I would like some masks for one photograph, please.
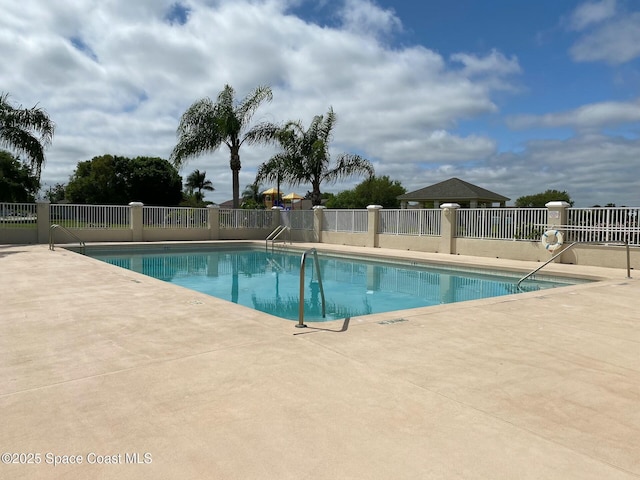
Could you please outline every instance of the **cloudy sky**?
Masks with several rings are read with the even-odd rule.
[[[331,152],[359,153],[373,162],[377,175],[387,175],[411,191],[455,176],[513,199],[551,189],[566,190],[580,207],[601,204],[640,206],[640,3],[634,0],[573,1],[541,0],[267,0],[0,0],[0,92],[7,92],[16,106],[45,108],[57,127],[42,176],[45,184],[66,183],[78,163],[102,154],[159,156],[168,159],[176,141],[176,130],[181,114],[197,99],[217,96],[226,83],[233,86],[239,100],[260,84],[271,86],[275,98],[256,112],[254,122],[300,120],[305,125],[332,106],[338,117]],[[181,172],[184,178],[195,169],[205,170],[217,190],[206,197],[218,203],[232,198],[228,149],[224,146],[215,153],[190,160]],[[241,150],[241,189],[253,182],[257,167],[276,151],[271,147],[244,145]],[[356,178],[348,182],[323,186],[323,190],[337,193],[362,181]],[[294,189],[303,195],[310,187],[303,186]]]

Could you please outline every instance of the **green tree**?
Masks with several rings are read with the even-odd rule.
[[[54,186],[48,188],[43,197],[51,203],[59,203],[66,199],[66,187],[63,183],[58,183]]]
[[[51,142],[56,127],[44,110],[35,106],[29,109],[14,106],[9,103],[8,94],[4,93],[0,95],[0,146],[12,149],[26,156],[30,166],[39,181],[41,170],[45,162],[44,150]]]
[[[127,204],[133,200],[127,198],[123,162],[127,162],[125,158],[109,155],[101,155],[87,161],[79,162],[67,185],[66,192],[67,199],[72,203],[87,204],[115,204],[120,205]]]
[[[327,208],[365,208],[369,205],[380,205],[386,208],[399,208],[400,203],[397,197],[407,192],[399,181],[393,181],[387,176],[377,177],[373,176],[357,185],[353,190],[348,190],[340,192],[332,199],[326,202]]]
[[[246,209],[264,209],[264,205],[262,201],[262,197],[260,193],[261,189],[261,185],[259,182],[255,182],[246,186],[242,193],[242,201],[241,208]]]
[[[18,158],[5,151],[0,151],[0,202],[24,203],[35,201],[35,195],[39,189],[40,183],[38,179],[29,167],[21,162]]]
[[[206,179],[206,171],[201,172],[197,169],[188,175],[186,183],[187,193],[194,196],[196,201],[203,202],[204,198],[203,190],[208,191],[213,191],[215,190],[211,181]]]
[[[264,86],[258,87],[240,102],[236,103],[234,89],[227,84],[214,103],[209,97],[201,99],[192,104],[182,116],[177,130],[178,142],[171,155],[172,163],[179,168],[186,162],[188,158],[214,152],[224,143],[230,150],[230,167],[232,171],[233,207],[238,209],[239,203],[239,172],[241,168],[240,149],[243,143],[265,142],[272,137],[275,127],[269,124],[260,124],[247,131],[248,125],[256,109],[265,101],[270,101],[272,97],[271,88]]]
[[[323,182],[331,183],[358,174],[366,174],[370,176],[374,175],[374,169],[370,162],[358,155],[344,153],[339,155],[335,164],[331,163],[329,148],[332,132],[336,119],[334,111],[331,107],[326,116],[316,115],[306,131],[299,121],[287,123],[272,136],[280,144],[282,151],[275,155],[260,167],[257,174],[256,181],[283,181],[293,186],[304,184],[310,184],[312,188],[311,193],[311,198],[313,205],[320,205],[322,197],[320,187]]]
[[[541,208],[545,207],[546,203],[553,201],[564,201],[573,206],[574,202],[566,191],[562,191],[551,189],[549,189],[544,192],[532,195],[519,197],[515,202],[515,206],[521,208]]]
[[[182,178],[174,166],[167,160],[156,157],[137,157],[129,161],[128,170],[128,178],[126,178],[128,202],[133,201],[138,201],[147,205],[168,206],[178,205],[182,199]]]
[[[256,202],[261,202],[261,197],[260,193],[261,189],[261,185],[259,182],[255,182],[247,185],[242,193],[242,197],[243,201],[248,201],[252,200]]]
[[[147,205],[164,205],[169,206],[178,205],[182,198],[182,180],[176,169],[166,160],[154,157],[137,157],[133,159],[109,155],[103,155],[78,164],[66,188],[66,196],[72,203],[95,204],[115,204],[122,205],[134,201],[139,201]]]

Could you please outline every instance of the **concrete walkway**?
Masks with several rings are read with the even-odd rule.
[[[3,454],[0,479],[527,479],[639,479],[640,475],[640,282],[623,271],[552,264],[544,271],[573,273],[604,278],[601,282],[484,300],[355,318],[297,329],[289,322],[131,272],[59,248],[52,252],[45,245],[0,247],[0,450]],[[537,264],[375,249],[379,253],[528,270]],[[372,250],[321,245],[317,247],[363,252]],[[53,461],[82,463],[53,465]],[[33,461],[40,464],[4,463]]]

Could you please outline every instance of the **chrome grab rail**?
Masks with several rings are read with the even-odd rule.
[[[570,244],[565,248],[562,248],[560,252],[554,255],[548,260],[540,266],[535,269],[520,279],[517,283],[517,288],[520,288],[520,284],[526,279],[530,277],[536,273],[540,270],[545,266],[564,253],[576,245],[595,245],[602,244],[602,242],[574,242]],[[631,278],[630,256],[629,245],[628,241],[623,242],[605,242],[609,245],[616,245],[620,246],[624,245],[626,248],[627,278]]]
[[[317,271],[317,279],[322,302],[322,317],[325,318],[326,314],[325,299],[319,263],[317,255],[317,251],[314,247],[304,252],[301,257],[300,278],[299,307],[299,322],[296,326],[296,328],[304,328],[308,325],[304,325],[304,288],[305,266],[306,257],[308,253],[313,253],[315,273]]]
[[[82,248],[82,252],[84,255],[86,246],[84,241],[83,241],[76,235],[64,227],[60,225],[56,224],[52,224],[50,227],[49,236],[49,249],[53,251],[55,248],[53,236],[53,232],[57,229],[59,229],[63,231],[70,236],[77,240]]]
[[[286,230],[289,234],[289,241],[291,244],[290,235],[290,228],[286,226],[282,225],[279,225],[268,235],[265,241],[265,248],[268,252],[268,243],[270,239],[272,243],[272,249],[273,251],[274,244],[280,235],[281,234]]]

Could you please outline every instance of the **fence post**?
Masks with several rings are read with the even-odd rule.
[[[143,241],[143,203],[139,202],[129,202],[130,210],[130,226],[132,233],[132,241],[137,242]]]
[[[40,244],[44,244],[48,243],[49,239],[49,231],[51,222],[50,215],[50,202],[46,200],[38,200],[36,203],[36,213],[37,217],[36,221],[37,227],[37,242]]]
[[[314,218],[314,232],[313,236],[314,242],[318,243],[322,243],[323,214],[323,212],[326,207],[322,206],[313,206]]]
[[[456,203],[445,203],[440,206],[441,210],[441,230],[440,253],[451,254],[455,253],[456,249],[454,244],[455,240],[457,220],[457,211],[460,207],[460,205]]]
[[[273,213],[272,218],[271,231],[278,227],[281,223],[283,207],[277,206],[273,206],[272,205],[271,210]]]
[[[207,208],[208,217],[207,224],[209,232],[209,240],[218,240],[220,236],[220,222],[219,217],[220,209],[218,205],[208,205]]]
[[[370,205],[366,207],[368,212],[368,229],[366,242],[365,246],[375,248],[379,247],[379,240],[378,229],[380,217],[380,211],[383,207],[380,205]]]
[[[557,226],[567,225],[567,214],[568,216],[567,208],[571,206],[569,203],[562,201],[553,201],[545,204],[545,206],[548,210],[548,226],[549,228]]]
[[[545,204],[545,206],[548,210],[547,221],[547,229],[554,229],[555,226],[559,230],[566,236],[566,231],[563,231],[560,227],[568,224],[568,215],[567,208],[571,206],[569,203],[562,201],[553,201]],[[553,262],[562,263],[562,256],[560,256]]]

